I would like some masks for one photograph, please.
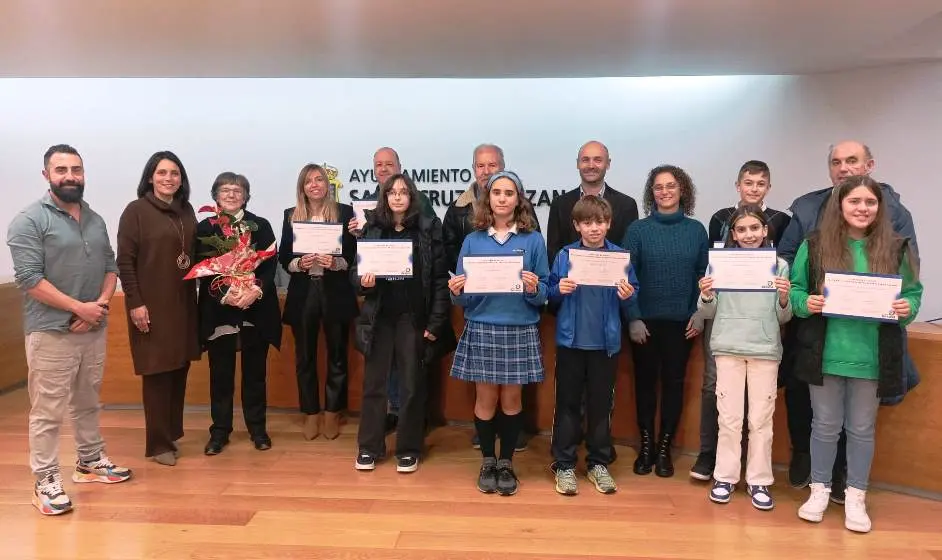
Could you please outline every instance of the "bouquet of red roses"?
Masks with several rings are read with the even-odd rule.
[[[200,255],[209,257],[195,264],[183,279],[187,280],[209,276],[217,276],[210,285],[210,293],[216,295],[241,292],[245,290],[258,290],[254,272],[261,262],[276,254],[275,243],[264,250],[258,251],[251,243],[251,232],[257,230],[257,225],[247,220],[238,220],[232,215],[212,206],[204,206],[199,209],[200,213],[212,213],[216,216],[209,219],[210,224],[219,225],[222,235],[200,236],[200,241],[212,249]]]

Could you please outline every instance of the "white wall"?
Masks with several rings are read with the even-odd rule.
[[[153,151],[170,148],[182,158],[194,187],[193,205],[210,202],[208,190],[216,174],[227,169],[245,174],[252,183],[251,209],[279,225],[282,208],[291,206],[297,171],[308,160],[340,167],[346,201],[350,190],[367,186],[348,182],[352,169],[369,169],[374,149],[387,144],[398,149],[406,168],[469,168],[472,148],[481,141],[499,143],[506,152],[508,167],[519,172],[528,186],[552,189],[572,189],[579,180],[574,164],[579,145],[592,138],[608,144],[614,163],[607,182],[638,199],[648,169],[662,162],[676,163],[690,172],[700,190],[697,217],[706,221],[715,209],[734,203],[734,175],[743,160],[764,158],[773,169],[772,207],[783,208],[805,191],[827,185],[826,153],[828,144],[844,137],[860,137],[871,145],[878,160],[877,178],[894,184],[915,216],[921,239],[927,295],[922,318],[942,316],[942,298],[932,297],[941,264],[927,238],[935,192],[924,184],[932,158],[940,146],[942,64],[809,77],[733,77],[540,80],[184,80],[164,79],[94,80],[88,79],[0,80],[0,182],[4,195],[0,223],[6,224],[19,209],[44,193],[41,158],[48,145],[63,142],[75,145],[84,156],[87,172],[86,198],[108,221],[113,238],[121,210],[133,198],[144,162]],[[0,281],[13,275],[9,252],[0,251]],[[465,185],[424,185],[419,188],[460,189]],[[544,221],[546,207],[537,210]]]

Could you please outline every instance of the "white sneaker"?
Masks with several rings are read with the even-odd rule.
[[[861,490],[848,486],[846,492],[846,498],[844,507],[845,511],[845,527],[849,530],[862,533],[868,533],[871,529],[871,522],[866,509],[866,491]]]
[[[821,483],[810,483],[811,492],[810,497],[800,508],[798,512],[799,517],[807,521],[817,523],[821,522],[829,503],[830,488]]]

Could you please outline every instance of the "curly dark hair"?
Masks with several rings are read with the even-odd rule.
[[[650,171],[644,188],[643,201],[643,208],[645,215],[649,215],[656,207],[654,199],[654,184],[657,176],[662,173],[669,173],[674,176],[681,189],[680,201],[680,207],[683,213],[687,216],[693,216],[695,208],[696,190],[695,186],[691,178],[682,168],[672,165],[664,165],[656,166]]]

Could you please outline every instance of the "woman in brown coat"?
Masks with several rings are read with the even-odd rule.
[[[120,219],[118,230],[117,263],[128,315],[130,344],[135,373],[142,376],[146,434],[146,457],[153,457],[156,462],[170,466],[175,465],[178,450],[175,442],[183,436],[183,411],[187,376],[191,360],[199,360],[197,297],[195,280],[182,280],[194,262],[196,220],[194,211],[189,202],[190,187],[185,169],[177,156],[170,151],[156,152],[146,163],[137,192],[138,198],[127,206]]]

